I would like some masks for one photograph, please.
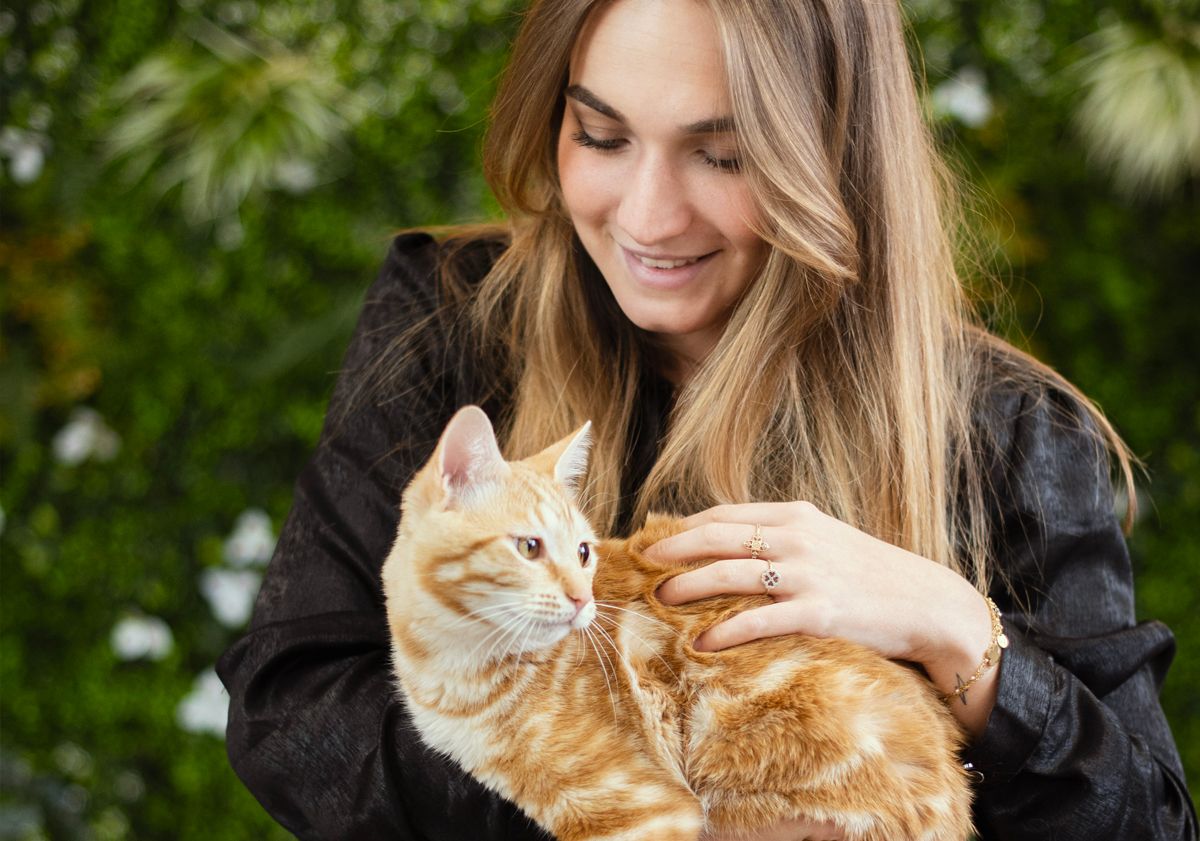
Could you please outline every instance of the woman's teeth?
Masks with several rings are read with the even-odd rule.
[[[701,257],[672,260],[657,260],[650,258],[638,256],[638,260],[644,265],[651,268],[662,269],[672,269],[692,264],[698,261]]]

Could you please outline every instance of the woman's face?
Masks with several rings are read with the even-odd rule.
[[[601,6],[587,22],[573,51],[557,155],[559,175],[566,206],[583,245],[602,273],[624,314],[636,325],[659,336],[684,376],[714,347],[734,305],[762,266],[768,246],[751,228],[756,209],[745,180],[738,170],[738,151],[721,51],[711,13],[697,0],[622,0]]]

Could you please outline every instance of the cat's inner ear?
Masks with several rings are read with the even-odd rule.
[[[554,479],[568,489],[574,495],[578,493],[585,475],[592,441],[591,422],[587,421],[575,432],[545,449],[529,460],[542,472],[553,475]]]
[[[446,494],[448,507],[455,507],[463,502],[467,502],[480,491],[505,477],[510,471],[500,452],[491,423],[484,412],[476,406],[467,406],[458,411],[447,426],[438,445],[439,455],[438,463],[442,486]]]

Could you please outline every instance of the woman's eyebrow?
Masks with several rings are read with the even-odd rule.
[[[624,117],[621,113],[604,102],[586,87],[577,84],[568,86],[564,91],[565,95],[574,99],[603,115],[622,123],[626,122]]]
[[[734,118],[727,116],[712,118],[689,124],[683,127],[683,133],[691,135],[726,133],[731,133],[735,131]]]
[[[626,123],[624,116],[617,110],[603,101],[585,86],[575,84],[567,87],[564,92],[566,96],[573,98],[585,106],[605,116],[622,123]],[[735,131],[735,124],[732,117],[724,116],[723,117],[711,118],[688,124],[682,127],[683,134],[698,135],[724,133],[731,133]]]

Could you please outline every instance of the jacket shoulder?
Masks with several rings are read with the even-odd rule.
[[[404,231],[393,237],[379,276],[379,286],[389,289],[398,285],[431,303],[443,300],[448,294],[467,292],[477,286],[507,246],[507,239],[500,233],[461,233],[437,238],[429,231]]]

